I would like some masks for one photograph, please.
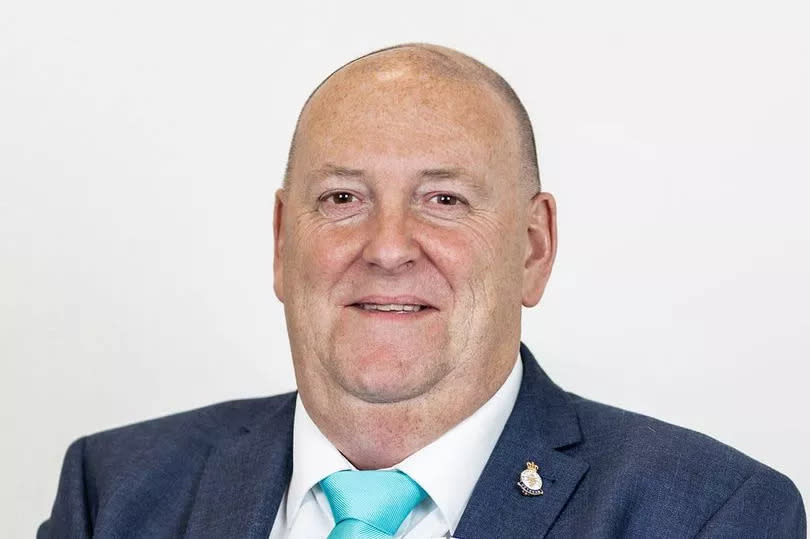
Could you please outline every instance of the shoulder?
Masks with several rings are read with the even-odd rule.
[[[91,474],[98,484],[103,484],[112,479],[111,475],[119,476],[146,470],[165,470],[180,469],[190,466],[204,458],[214,445],[225,439],[235,437],[258,425],[264,428],[283,430],[291,421],[295,398],[295,392],[269,397],[228,401],[91,434],[74,442],[68,450],[68,454],[80,452],[86,475]]]
[[[130,522],[140,522],[146,510],[155,522],[162,521],[167,527],[166,535],[181,534],[198,483],[205,469],[209,456],[216,447],[224,447],[253,430],[262,434],[263,439],[290,437],[296,394],[290,393],[273,397],[225,402],[185,412],[108,430],[80,438],[69,446],[64,461],[51,517],[39,527],[38,537],[89,537],[108,533]]]
[[[262,416],[270,416],[295,400],[295,392],[268,397],[236,400],[223,402],[115,428],[96,433],[87,437],[88,443],[114,444],[118,442],[132,443],[140,440],[144,441],[168,443],[202,442],[215,440],[224,436],[238,434],[240,428],[261,421]]]
[[[734,537],[752,529],[771,530],[786,537],[802,536],[805,523],[805,516],[800,493],[789,478],[739,451],[706,435],[642,415],[592,401],[573,395],[569,395],[580,422],[582,442],[565,451],[588,462],[590,468],[581,486],[592,495],[591,501],[599,499],[615,505],[618,500],[644,510],[636,511],[634,525],[643,531],[659,524],[665,512],[677,526],[676,531]],[[610,507],[603,508],[609,514]]]
[[[687,465],[693,460],[700,461],[702,468],[712,468],[715,463],[722,466],[726,471],[731,470],[746,475],[761,465],[754,460],[729,446],[701,433],[640,414],[600,403],[569,394],[572,403],[576,409],[583,438],[581,450],[595,457],[617,459],[632,456],[639,465],[650,464],[663,464],[673,458],[682,466]]]

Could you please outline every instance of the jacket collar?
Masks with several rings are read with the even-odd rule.
[[[268,407],[248,424],[244,425],[234,437],[228,437],[211,450],[196,493],[186,531],[186,537],[213,538],[231,537],[267,539],[279,505],[290,479],[292,467],[292,432],[295,403],[295,392],[268,400]]]
[[[524,374],[519,394],[511,415],[492,454],[480,477],[454,536],[466,539],[481,537],[537,538],[545,536],[561,510],[576,488],[588,468],[588,464],[580,459],[570,457],[557,450],[580,442],[582,437],[576,412],[566,393],[553,383],[542,370],[527,347],[521,343],[521,356],[524,363]],[[543,496],[524,496],[517,485],[521,471],[525,470],[528,460],[538,464],[544,492]]]

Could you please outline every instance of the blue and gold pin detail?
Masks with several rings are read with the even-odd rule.
[[[524,496],[539,496],[544,494],[542,488],[543,482],[538,472],[538,465],[531,461],[526,463],[526,469],[521,472],[517,485]]]

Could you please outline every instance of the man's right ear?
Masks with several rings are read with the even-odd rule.
[[[279,300],[284,304],[283,267],[283,263],[282,259],[284,244],[284,226],[283,217],[286,194],[285,188],[281,188],[276,191],[275,198],[273,226],[274,240],[274,254],[273,261],[274,283],[274,292]]]

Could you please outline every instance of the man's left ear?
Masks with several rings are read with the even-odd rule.
[[[527,307],[533,307],[539,302],[549,278],[556,253],[557,243],[556,214],[556,204],[553,196],[549,193],[540,192],[531,199],[527,209],[528,214],[527,227],[528,239],[524,262],[524,272],[522,298],[523,305]]]

